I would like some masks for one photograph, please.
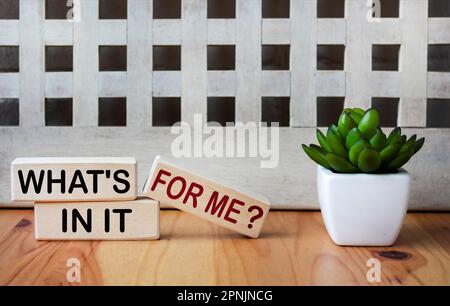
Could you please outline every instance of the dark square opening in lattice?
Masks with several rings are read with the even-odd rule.
[[[399,61],[400,45],[372,45],[372,71],[399,71]]]
[[[45,98],[45,126],[72,126],[73,122],[73,107],[72,98]]]
[[[380,127],[396,127],[397,125],[398,112],[399,102],[399,98],[376,97],[372,97],[372,107],[378,110],[380,117]]]
[[[290,70],[290,45],[262,45],[262,70]]]
[[[267,126],[272,126],[272,123],[278,123],[280,127],[288,127],[290,124],[290,97],[262,97],[261,111],[262,111],[261,117],[261,121],[267,124]]]
[[[181,98],[177,97],[153,97],[152,104],[152,125],[156,127],[167,126],[171,126],[176,123],[181,121]]]
[[[73,2],[75,1],[61,0],[45,0],[45,18],[48,19],[55,19],[59,20],[68,19],[72,19],[73,17]]]
[[[126,98],[124,97],[100,97],[99,101],[98,126],[126,126],[127,119],[127,115]]]
[[[19,47],[17,46],[0,46],[0,73],[17,72],[19,72]]]
[[[99,71],[127,71],[127,46],[99,46]]]
[[[99,19],[127,19],[127,0],[99,0]]]
[[[209,45],[207,48],[207,70],[235,70],[235,45]]]
[[[320,18],[344,18],[345,16],[345,0],[317,0],[317,17]]]
[[[181,10],[182,6],[181,4],[181,0],[153,0],[153,18],[156,19],[180,19],[181,17]]]
[[[45,70],[48,72],[62,72],[73,71],[73,46],[46,46],[45,51]]]
[[[317,127],[327,127],[333,124],[337,125],[339,117],[344,107],[344,103],[345,97],[317,97],[317,112],[316,110],[317,118]]]
[[[344,70],[345,45],[317,45],[317,70]]]
[[[0,0],[0,19],[19,19],[20,17],[20,0]]]
[[[289,18],[290,16],[290,0],[262,0],[262,18]]]
[[[429,17],[434,18],[441,18],[450,17],[450,1],[448,0],[428,0],[429,10]]]
[[[15,98],[0,98],[0,126],[18,126],[19,124],[19,99]]]
[[[153,46],[153,71],[176,71],[181,70],[181,46]]]
[[[375,16],[375,12],[374,11],[373,17],[389,18],[399,18],[400,8],[400,4],[399,0],[380,0],[380,16]]]
[[[235,97],[208,97],[207,102],[207,122],[214,122],[218,123],[223,126],[231,125],[235,123]]]
[[[450,44],[438,44],[434,45],[428,45],[428,71],[435,72],[450,72]]]
[[[207,5],[207,18],[214,19],[231,19],[236,17],[236,0],[208,0]]]
[[[448,99],[428,99],[427,106],[427,127],[436,128],[450,128],[450,98]]]

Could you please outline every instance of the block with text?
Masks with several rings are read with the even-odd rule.
[[[144,188],[144,192],[147,196],[204,219],[253,238],[257,238],[262,228],[264,222],[269,212],[270,204],[263,198],[238,191],[232,188],[225,186],[214,181],[195,174],[163,161],[157,156],[153,164],[152,169]]]
[[[122,157],[47,157],[45,158],[16,158],[11,164],[11,192],[13,201],[46,202],[77,201],[98,201],[133,200],[137,197],[136,161],[134,158]]]
[[[148,199],[139,199],[134,201],[92,202],[83,202],[43,203],[35,203],[35,237],[39,240],[153,240],[159,238],[159,202]]]

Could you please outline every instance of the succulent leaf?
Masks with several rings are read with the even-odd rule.
[[[380,157],[383,164],[385,164],[391,161],[396,157],[402,146],[399,142],[397,142],[389,145],[380,152]]]
[[[337,125],[331,125],[327,131],[326,136],[318,129],[316,135],[320,145],[311,144],[310,146],[302,145],[303,149],[308,156],[319,165],[339,173],[354,173],[358,172],[369,173],[389,172],[398,169],[407,163],[415,153],[416,153],[423,147],[425,140],[424,138],[417,139],[416,134],[409,138],[401,134],[401,128],[397,127],[391,131],[388,138],[379,127],[379,116],[378,111],[374,109],[364,110],[357,108],[352,109],[346,108],[339,118]]]
[[[327,143],[325,135],[318,129],[317,128],[316,134],[318,141],[321,147],[326,151],[330,153],[332,152],[332,151],[331,147]]]
[[[360,154],[365,148],[369,147],[369,145],[366,140],[361,140],[359,141],[351,147],[349,154],[349,158],[352,164],[356,166],[358,165],[358,158]]]
[[[333,153],[328,153],[327,156],[327,160],[331,167],[336,171],[343,173],[351,173],[358,172],[358,168],[354,166],[346,160],[343,158]]]
[[[387,139],[387,144],[389,145],[400,141],[401,135],[401,129],[402,128],[398,127],[394,129],[393,129],[389,135]]]
[[[381,164],[381,159],[379,153],[375,150],[371,148],[366,148],[359,154],[358,161],[358,168],[363,172],[369,173],[377,171],[380,168]]]
[[[349,150],[350,150],[354,144],[358,142],[359,141],[364,139],[364,137],[361,133],[357,127],[356,127],[349,131],[349,132],[346,137],[346,141],[345,145],[348,151]]]
[[[377,110],[373,108],[366,111],[359,124],[358,127],[360,131],[366,138],[367,139],[369,139],[374,136],[379,126],[379,115]]]
[[[334,131],[331,127],[330,127],[327,132],[327,142],[328,144],[331,148],[333,152],[343,158],[347,158],[348,154],[343,143],[342,138],[339,137]]]
[[[328,169],[332,169],[331,168],[326,158],[324,158],[322,154],[317,151],[317,150],[307,146],[303,144],[302,147],[306,154],[314,161],[318,164]]]
[[[350,115],[351,110],[349,109],[345,110],[344,110],[339,118],[338,123],[339,130],[344,138],[346,137],[350,130],[357,126],[356,122],[354,121]]]
[[[415,152],[413,153],[417,153],[423,146],[425,141],[425,138],[424,137],[420,138],[420,139],[416,141],[415,146]]]
[[[401,155],[409,151],[410,151],[410,149],[415,147],[415,146],[417,135],[413,135],[413,136],[409,138],[407,142],[403,145],[399,153],[399,155]]]
[[[380,151],[384,149],[386,145],[386,135],[379,129],[374,136],[370,139],[370,143],[373,148],[378,151]]]

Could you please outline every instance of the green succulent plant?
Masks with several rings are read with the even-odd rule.
[[[337,126],[332,124],[328,129],[325,135],[317,128],[317,137],[319,145],[311,144],[310,146],[302,145],[303,149],[308,156],[319,165],[338,173],[356,173],[360,172],[367,173],[380,173],[395,172],[409,161],[411,157],[421,149],[425,142],[425,138],[417,139],[417,135],[413,135],[408,140],[406,136],[401,134],[401,127],[396,127],[387,137],[383,132],[379,126],[379,114],[377,110],[372,108],[365,111],[359,108],[348,109],[348,108],[343,110],[339,118]]]

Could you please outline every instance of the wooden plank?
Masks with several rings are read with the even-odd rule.
[[[208,29],[208,44],[215,45],[221,45],[225,44],[236,45],[236,19],[207,19]]]
[[[38,240],[154,240],[159,238],[159,202],[148,199],[141,199],[134,201],[104,202],[36,203],[35,206],[35,238]]]
[[[187,214],[176,211],[161,211],[161,240],[151,241],[90,242],[86,241],[52,242],[34,240],[33,212],[29,210],[0,210],[0,285],[75,285],[79,283],[69,283],[66,277],[68,259],[73,258],[79,259],[81,267],[81,285],[305,285],[450,285],[450,273],[449,214],[408,214],[396,245],[386,248],[346,248],[333,245],[326,232],[319,212],[270,212],[261,239],[250,240]],[[368,283],[366,275],[370,268],[366,262],[371,258],[379,259],[381,264],[381,283]],[[403,260],[389,258],[390,255],[399,255]]]
[[[262,96],[271,97],[278,96],[285,97],[289,97],[291,88],[290,79],[291,81],[291,75],[290,71],[262,71],[262,88],[261,92]]]
[[[152,19],[151,24],[151,31],[149,31],[149,36],[151,37],[151,41],[153,41],[153,45],[182,45],[182,21],[178,19]]]
[[[44,35],[45,45],[54,45],[73,46],[73,30],[74,32],[73,22],[69,20],[45,20],[44,24],[44,28],[45,32]]]
[[[2,45],[19,45],[20,40],[19,39],[19,34],[20,30],[19,21],[17,20],[0,20],[0,41]]]
[[[223,97],[227,96],[234,97],[236,96],[236,71],[208,71],[207,78],[208,76],[208,97]]]
[[[19,98],[20,96],[20,78],[21,78],[19,73],[1,73],[0,76],[0,97],[15,98]]]
[[[368,91],[372,85],[368,79],[372,69],[371,65],[372,61],[372,50],[371,37],[361,33],[368,33],[371,25],[366,18],[369,8],[366,4],[366,1],[354,0],[346,0],[346,37],[347,41],[346,46],[345,66],[346,70],[346,96],[345,107],[360,107],[366,109],[371,108],[371,97]]]
[[[290,19],[262,19],[262,44],[282,44],[280,45],[287,44],[291,44],[291,31],[292,27],[291,24]]]
[[[204,123],[206,118],[207,84],[207,0],[184,0],[182,3],[182,48],[181,53],[182,89],[181,117],[183,121],[192,124],[196,114],[201,114]]]
[[[181,97],[182,77],[182,72],[178,71],[154,71],[152,76],[153,82],[153,97]]]
[[[261,230],[270,208],[270,204],[263,198],[242,192],[214,181],[198,175],[163,161],[159,157],[156,157],[144,188],[144,193],[148,196],[162,202],[206,220],[253,238],[257,238]]]
[[[260,122],[261,118],[261,79],[262,59],[261,55],[262,31],[261,20],[262,16],[261,5],[261,0],[248,1],[244,0],[236,0],[236,26],[237,24],[236,48],[236,121],[245,122]]]
[[[98,41],[97,32],[99,9],[98,0],[80,1],[80,12],[81,16],[80,20],[74,23],[73,69],[73,85],[74,89],[73,104],[73,126],[98,126],[98,101],[97,76],[99,69]]]
[[[127,23],[127,20],[100,20],[97,22],[98,40],[98,45],[127,45],[127,38],[130,33],[128,26],[130,23],[130,20],[132,25],[136,20],[133,20],[133,18],[129,18]],[[130,0],[130,6],[132,2],[131,0]],[[136,35],[140,35],[137,32]],[[142,12],[145,13],[145,11]]]
[[[428,29],[428,1],[424,0],[408,1],[402,0],[402,17],[403,21],[401,55],[400,61],[402,76],[402,92],[401,101],[399,105],[399,116],[398,121],[400,126],[419,127],[426,127],[427,82]]]
[[[20,118],[20,126],[29,127],[43,126],[44,122],[43,106],[44,100],[44,92],[45,88],[43,72],[44,70],[44,28],[43,24],[44,20],[44,3],[40,1],[20,1],[20,16],[19,31],[20,53],[19,59],[20,61],[20,102],[19,106]]]
[[[45,98],[73,98],[73,72],[47,72],[45,75]]]
[[[316,19],[317,13],[317,0],[291,0],[291,21],[292,25],[291,50],[291,60],[290,64],[291,72],[291,125],[296,127],[300,126],[305,127],[316,126],[316,103],[315,80],[317,57],[317,23]]]
[[[152,110],[151,106],[152,86],[152,75],[151,71],[152,67],[152,30],[152,23],[153,1],[130,0],[128,3],[128,20],[127,35],[128,39],[127,54],[127,126],[152,126]]]
[[[11,164],[11,192],[13,201],[57,202],[62,201],[103,201],[126,200],[134,200],[137,195],[136,162],[134,158],[107,157],[71,158],[16,158]]]
[[[448,30],[450,27],[450,19],[448,18],[429,18],[428,21],[428,43],[431,44],[446,44],[450,43],[450,31]]]
[[[441,72],[428,72],[428,98],[435,98],[448,99],[450,96],[450,75],[449,73]]]
[[[18,156],[29,156],[31,151],[38,156],[135,156],[139,163],[138,172],[138,186],[143,186],[148,176],[148,172],[156,155],[172,156],[171,148],[173,140],[180,135],[172,134],[170,128],[158,128],[152,130],[150,140],[148,128],[129,128],[125,129],[112,127],[96,128],[56,128],[44,127],[35,129],[9,128],[0,127],[0,155],[4,159],[0,166],[0,178],[10,178],[10,163]],[[208,177],[216,177],[218,172],[222,174],[224,183],[250,190],[267,197],[275,209],[319,209],[316,190],[316,166],[300,149],[300,143],[317,143],[315,136],[315,128],[281,128],[279,136],[279,162],[277,168],[261,169],[261,158],[242,157],[224,158],[171,158],[170,161]],[[447,157],[450,153],[450,134],[447,129],[419,129],[403,128],[403,133],[409,136],[416,134],[426,138],[425,146],[405,167],[413,176],[409,210],[449,210],[450,186],[450,164]],[[9,179],[1,179],[0,184],[0,206],[8,205],[17,207],[20,203],[11,203],[11,188]],[[273,177],[281,178],[275,185]]]
[[[99,97],[123,97],[127,96],[127,92],[129,84],[128,80],[130,76],[130,72],[118,71],[110,71],[106,72],[104,71],[97,74],[97,88]],[[129,110],[129,106],[133,107],[132,102],[127,99],[127,116],[133,111]],[[141,94],[139,102],[146,101]],[[146,106],[141,110],[142,114],[146,114],[145,113]],[[133,124],[133,120],[127,120],[128,123]]]

